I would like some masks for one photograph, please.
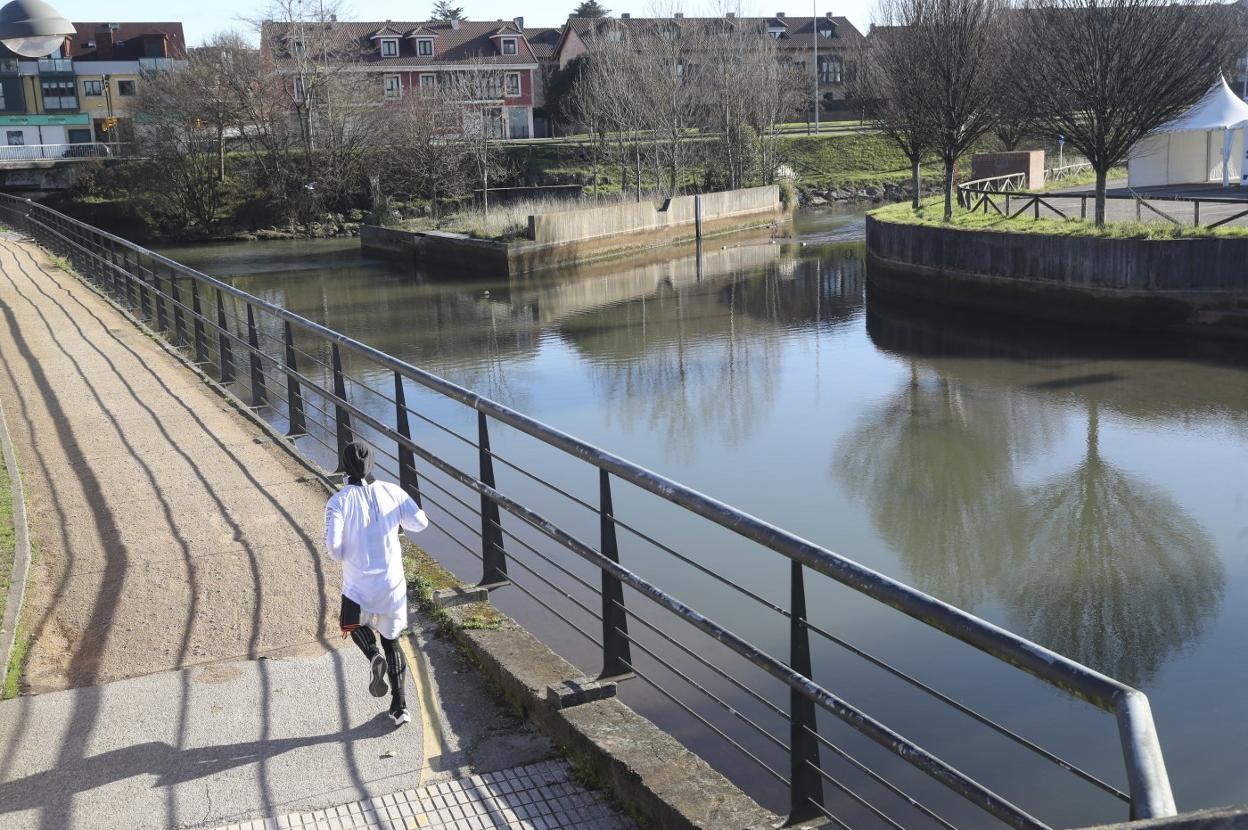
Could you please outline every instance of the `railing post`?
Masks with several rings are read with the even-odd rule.
[[[784,826],[791,826],[824,815],[818,807],[824,802],[817,734],[816,706],[812,699],[790,688],[790,812]],[[795,560],[791,560],[790,652],[790,668],[807,678],[812,678],[812,665],[806,617],[803,565]]]
[[[177,275],[175,269],[169,268],[169,277],[170,293],[173,306],[174,330],[174,341],[177,346],[185,346],[186,340],[184,317],[179,288],[177,282]],[[157,272],[153,271],[154,277]]]
[[[220,379],[222,383],[232,382],[235,378],[235,368],[230,340],[228,321],[224,308],[223,295],[221,289],[216,289],[217,320],[219,329],[218,338]]]
[[[1011,195],[1007,192],[1005,195],[1005,214],[1007,218],[1009,218],[1011,210],[1010,206],[1011,202]]]
[[[1040,217],[1040,198],[1036,196],[1033,200],[1033,204],[1034,214],[1033,219],[1037,221]]]
[[[194,340],[195,363],[204,364],[208,359],[207,348],[198,279],[192,278],[191,282]]]
[[[297,363],[293,340],[293,334],[291,325],[287,320],[284,324],[284,337],[286,374],[288,417],[288,427],[287,436],[292,437],[306,434],[306,420],[300,384],[294,374],[297,370]]]
[[[349,414],[343,404],[336,402],[335,407],[336,436],[338,457],[337,461],[336,472],[343,472],[342,457],[345,447],[352,439]],[[347,401],[347,394],[345,384],[345,379],[342,369],[340,346],[336,343],[332,343],[331,348],[334,395],[342,401]]]
[[[479,587],[496,587],[508,584],[507,565],[502,536],[500,512],[497,504],[484,493],[481,498],[481,527],[483,571]],[[486,415],[478,410],[480,481],[493,490],[495,483],[490,448]]]
[[[252,304],[247,302],[247,319],[250,369],[251,403],[252,407],[262,407],[267,401],[267,391],[265,387],[262,362],[259,347],[258,336]]]
[[[416,503],[418,507],[423,508],[415,465],[414,453],[401,440],[398,444],[399,481],[400,485]],[[411,441],[411,435],[402,374],[396,371],[394,375],[396,411],[396,428],[400,436],[406,441]]]
[[[1199,228],[1200,224],[1200,203],[1198,199],[1193,201],[1194,209],[1194,226]]]
[[[134,296],[134,291],[131,278],[127,271],[123,268],[118,269],[117,260],[116,242],[109,240],[108,248],[109,252],[108,256],[110,273],[120,277],[123,280],[125,288],[125,303],[127,310],[133,311],[136,307]]]
[[[620,678],[632,675],[630,643],[627,634],[627,615],[625,611],[622,582],[603,568],[601,575],[603,666],[598,679]],[[619,558],[609,472],[600,468],[600,522],[601,552],[605,557],[618,564]]]
[[[160,332],[168,332],[168,316],[166,312],[164,297],[164,292],[161,290],[159,272],[155,269],[154,264],[151,270],[155,292],[155,301],[156,307],[157,327]]]
[[[1086,215],[1087,199],[1086,194],[1080,197],[1081,208],[1080,206],[1080,216],[1081,220],[1086,220]]]
[[[138,254],[135,255],[135,268],[131,270],[129,253],[123,245],[121,249],[122,270],[133,275],[137,281],[140,301],[139,310],[139,317],[146,322],[153,320],[152,304],[149,287],[138,261]]]

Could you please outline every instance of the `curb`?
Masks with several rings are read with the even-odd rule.
[[[31,548],[27,525],[21,476],[7,426],[2,405],[0,405],[0,445],[10,481],[10,492],[12,504],[12,516],[15,532],[14,562],[6,598],[4,618],[0,625],[0,686],[7,675],[17,636],[17,627],[23,604],[31,556]]]

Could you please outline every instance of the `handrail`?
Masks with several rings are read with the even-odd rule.
[[[406,378],[562,451],[786,557],[1074,695],[1116,716],[1130,791],[1132,818],[1172,816],[1176,810],[1146,695],[1118,681],[785,530],[436,375],[169,258],[43,206],[1,193],[0,206],[74,245],[78,244],[54,227],[72,228],[95,239],[105,240],[247,304],[249,314],[256,309],[342,348],[354,352]],[[498,491],[491,480],[480,480],[459,470],[351,403],[341,387],[329,392],[289,367],[283,371],[290,381],[315,389],[328,406],[343,408],[409,453],[418,456],[481,497],[517,517],[741,655],[797,692],[1013,826],[1041,826],[1037,820],[837,697],[804,674],[772,657],[554,525],[543,517]],[[195,322],[219,329],[212,317],[200,315]],[[254,370],[260,354],[254,341],[249,344]],[[127,280],[133,276],[110,262]]]

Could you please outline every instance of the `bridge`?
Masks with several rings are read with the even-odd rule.
[[[273,431],[272,441],[312,468],[333,469],[341,446],[358,436],[378,451],[379,474],[396,481],[424,506],[435,524],[424,549],[471,581],[440,596],[443,601],[507,605],[579,672],[548,690],[559,711],[630,694],[657,721],[790,824],[821,819],[842,826],[983,826],[987,822],[1027,828],[1174,815],[1175,807],[1147,698],[1141,692],[747,513],[162,255],[23,199],[0,195],[0,217],[64,260],[93,288]],[[261,463],[218,531],[229,540],[284,527],[275,562],[244,546],[208,596],[224,610],[236,594],[254,629],[242,654],[258,658],[268,618],[252,591],[283,608],[315,607],[316,624],[273,639],[318,644],[328,623],[323,580],[307,563],[309,515],[290,516],[286,500],[311,505],[291,467],[263,455],[223,421],[207,385],[166,367],[153,379],[150,358],[136,350],[143,336],[121,335],[132,356],[121,366],[91,343],[126,324],[101,302],[90,309],[94,335],[64,347],[73,359],[31,387],[46,400],[58,401],[57,386],[106,370],[114,394],[140,400],[170,392],[170,401],[145,415],[144,430],[123,440],[153,440],[177,419],[189,433],[168,448],[178,473],[132,515],[166,515],[195,478]],[[868,711],[884,704],[855,705],[835,690],[850,666],[873,671],[929,704],[942,727],[932,747]],[[938,665],[900,667],[828,621],[827,609],[841,606],[906,617],[941,658]],[[1081,763],[1044,745],[1043,717],[1068,718],[1105,715],[1103,751],[1066,747]],[[257,687],[294,689],[289,706],[307,707],[298,672],[279,679],[267,670],[230,664],[219,642],[200,641],[208,684],[251,672]],[[127,635],[165,613],[181,627],[212,615],[200,594],[165,580],[174,599],[138,601]],[[13,296],[42,297],[24,321],[30,325],[81,291],[40,263]],[[1024,682],[1047,686],[1055,707],[1013,724],[998,692]],[[290,738],[284,714],[270,713],[243,752],[267,757],[266,741],[301,750],[330,736]],[[88,636],[102,637],[118,604],[106,581],[64,620],[86,619]],[[1089,788],[1113,807],[1071,817],[1053,794],[1072,786]],[[103,648],[70,661],[89,683],[130,659]],[[84,493],[143,485],[147,471],[121,463],[118,482],[82,481]],[[334,696],[336,651],[306,681]],[[995,678],[988,688],[967,691],[957,674],[973,663]],[[64,424],[100,390],[87,389],[59,406]],[[60,438],[80,453],[93,452],[95,430]],[[483,671],[508,662],[478,637]],[[82,311],[43,321],[50,332],[74,327]],[[600,717],[567,715],[560,723],[605,730]],[[126,567],[126,553],[112,552],[93,573]],[[188,739],[183,726],[164,757],[174,765]],[[641,726],[610,734],[613,747],[640,739]],[[56,649],[32,655],[56,678]],[[558,717],[534,699],[527,708],[543,724]],[[969,756],[958,743],[971,728],[983,731]],[[209,765],[230,751],[225,745],[192,757]],[[19,341],[8,348],[28,364],[41,362]],[[262,815],[275,815],[279,794],[265,792]],[[0,811],[7,785],[15,770],[0,766]],[[752,581],[729,576],[742,562],[750,563]],[[96,759],[79,740],[71,760]],[[31,253],[11,249],[0,270]],[[189,661],[175,649],[165,662],[181,668]],[[678,791],[681,782],[651,783],[652,789]],[[273,513],[240,525],[252,508]],[[111,536],[127,531],[110,512]],[[198,534],[189,532],[180,544],[195,550]],[[357,767],[336,773],[358,782],[361,770]],[[1102,762],[1120,752],[1116,769]]]

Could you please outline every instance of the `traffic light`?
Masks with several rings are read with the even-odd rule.
[[[109,132],[118,124],[118,118],[114,116],[110,116],[105,118],[101,126],[102,132]]]

